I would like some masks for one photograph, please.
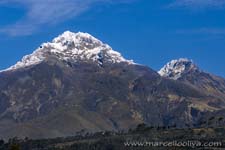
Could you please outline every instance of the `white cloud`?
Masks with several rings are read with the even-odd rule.
[[[77,16],[86,11],[95,4],[98,3],[115,3],[115,1],[111,0],[1,0],[0,5],[10,5],[19,4],[23,7],[26,8],[27,11],[24,17],[16,22],[15,24],[9,25],[0,29],[0,32],[3,32],[8,34],[12,36],[23,35],[29,35],[37,31],[42,27],[51,26],[49,25],[57,24],[64,21]],[[134,1],[135,0],[117,0],[116,3],[126,3]]]
[[[168,7],[182,7],[187,8],[198,9],[215,8],[213,9],[224,8],[225,6],[225,0],[176,0],[170,4],[169,5]]]

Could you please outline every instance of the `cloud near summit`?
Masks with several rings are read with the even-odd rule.
[[[25,35],[30,35],[35,32],[39,30],[42,27],[47,25],[48,26],[54,25],[69,19],[77,16],[91,8],[94,4],[101,3],[127,3],[135,1],[133,0],[117,0],[116,2],[113,0],[2,0],[1,2],[0,0],[0,5],[5,5],[9,6],[12,5],[19,4],[19,6],[25,8],[26,10],[25,16],[13,24],[6,26],[1,29],[0,28],[0,32],[5,33],[12,36]]]

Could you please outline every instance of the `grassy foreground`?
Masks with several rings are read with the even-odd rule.
[[[152,150],[156,149],[169,150],[202,149],[210,149],[214,150],[225,148],[225,127],[217,128],[206,128],[184,129],[177,129],[172,127],[168,128],[162,127],[148,127],[144,124],[140,124],[136,129],[130,130],[126,132],[105,132],[91,133],[87,133],[83,131],[79,132],[76,136],[63,138],[47,139],[33,140],[26,138],[22,140],[15,138],[11,139],[7,142],[0,140],[0,150]]]

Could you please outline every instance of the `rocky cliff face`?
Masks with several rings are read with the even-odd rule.
[[[176,80],[172,80],[167,77],[162,77],[156,72],[148,67],[135,64],[133,61],[127,60],[119,53],[106,44],[88,34],[80,33],[65,32],[51,42],[42,44],[33,54],[26,56],[19,62],[15,65],[5,70],[0,73],[0,138],[6,138],[16,136],[22,137],[26,136],[34,138],[43,138],[74,135],[78,131],[83,130],[95,132],[101,130],[114,130],[127,129],[135,126],[143,122],[153,126],[174,125],[181,127],[190,127],[196,125],[207,115],[223,110],[225,105],[223,100],[213,95],[209,95],[203,90],[185,80],[180,80],[183,78],[183,74]],[[199,80],[197,76],[195,80]]]

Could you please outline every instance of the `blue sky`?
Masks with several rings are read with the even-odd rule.
[[[0,0],[0,7],[0,70],[8,67],[13,64],[26,54],[30,53],[38,47],[42,42],[50,41],[56,36],[67,30],[75,32],[81,31],[89,33],[112,46],[116,50],[122,53],[126,58],[131,59],[138,63],[147,65],[156,70],[160,68],[168,61],[182,57],[191,59],[205,71],[225,77],[225,0],[37,0]]]

